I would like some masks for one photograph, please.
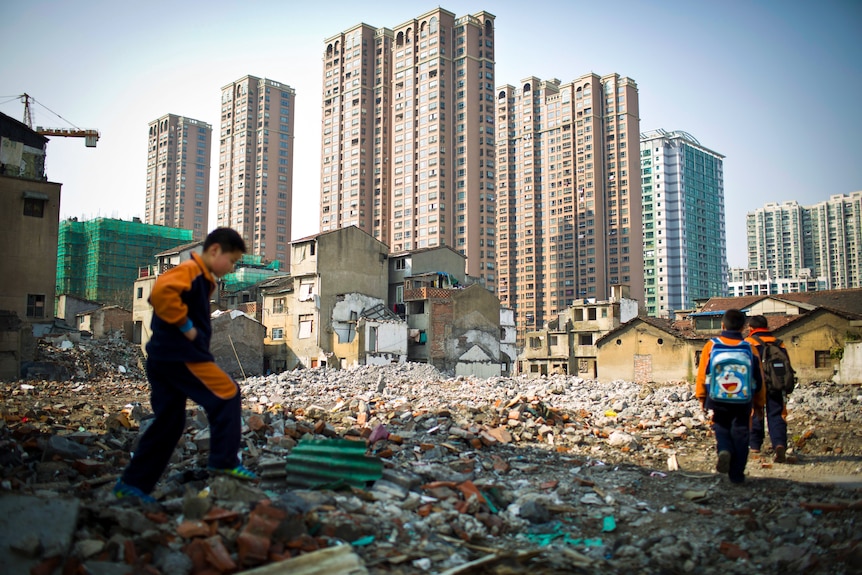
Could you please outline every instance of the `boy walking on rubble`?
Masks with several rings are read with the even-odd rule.
[[[744,340],[741,331],[745,324],[745,315],[741,310],[731,309],[723,314],[720,336],[707,341],[701,353],[696,382],[695,396],[699,399],[704,410],[713,410],[712,420],[718,452],[716,472],[727,473],[731,483],[744,483],[744,472],[747,462],[749,449],[750,421],[752,409],[762,409],[765,401],[765,396],[760,363],[756,350]]]
[[[795,384],[795,373],[791,365],[783,342],[775,337],[768,328],[767,319],[760,314],[749,318],[749,335],[746,339],[757,351],[763,367],[764,385],[766,389],[765,414],[763,408],[754,410],[751,425],[750,448],[752,453],[760,453],[765,437],[765,424],[768,423],[769,436],[774,452],[774,462],[783,464],[786,460],[787,432],[787,422],[786,395],[792,392]]]
[[[174,449],[184,431],[186,402],[189,397],[205,409],[211,427],[211,445],[208,464],[209,471],[247,480],[256,480],[256,475],[240,464],[238,454],[241,438],[241,396],[238,384],[215,364],[209,348],[211,333],[209,301],[216,284],[216,278],[230,273],[246,249],[242,237],[232,228],[218,228],[210,233],[204,241],[202,254],[193,253],[192,258],[158,276],[150,297],[153,308],[152,335],[147,345],[146,371],[151,388],[151,401],[155,418],[140,440],[137,450],[112,491],[117,498],[135,497],[146,503],[156,501],[150,494],[167,465]]]

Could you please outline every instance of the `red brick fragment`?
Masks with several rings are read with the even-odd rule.
[[[222,542],[221,536],[215,535],[204,540],[206,546],[204,549],[207,560],[212,566],[223,571],[235,570],[237,566]]]
[[[750,555],[748,552],[742,549],[737,545],[723,540],[720,545],[719,551],[729,559],[749,559]]]
[[[176,531],[179,536],[185,539],[191,539],[195,537],[208,537],[212,535],[211,529],[210,525],[203,521],[197,520],[185,520],[177,527]]]

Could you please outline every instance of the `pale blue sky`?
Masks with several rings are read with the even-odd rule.
[[[487,10],[496,16],[496,84],[516,84],[528,75],[569,81],[587,72],[615,73],[635,79],[639,87],[641,132],[658,128],[688,131],[707,147],[724,155],[729,264],[745,266],[745,214],[771,201],[796,200],[805,205],[862,189],[862,0],[774,1],[619,0],[615,2],[457,0],[438,4],[459,16]],[[98,148],[90,149],[80,139],[52,138],[48,148],[47,173],[50,180],[63,183],[61,217],[143,217],[148,122],[170,112],[211,123],[218,141],[220,87],[247,74],[284,82],[298,91],[292,238],[318,232],[321,61],[325,39],[358,23],[391,28],[438,5],[414,1],[197,1],[31,1],[0,4],[0,111],[21,120],[24,107],[14,96],[25,92],[76,126],[101,130]],[[68,128],[59,117],[36,105],[34,124]],[[210,225],[214,226],[217,173],[211,173]]]

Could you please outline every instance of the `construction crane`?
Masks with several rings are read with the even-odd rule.
[[[32,116],[30,102],[36,100],[25,93],[20,96],[21,100],[24,104],[24,117],[23,122],[31,129],[42,135],[49,136],[76,137],[80,137],[85,138],[85,147],[96,147],[99,136],[99,131],[91,129],[82,129],[75,127],[74,129],[54,128],[33,127]],[[65,120],[65,119],[53,112],[52,113]]]

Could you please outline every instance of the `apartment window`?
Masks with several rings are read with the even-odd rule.
[[[273,328],[272,331],[272,339],[275,340],[280,340],[284,339],[284,332],[283,328]]]
[[[285,308],[286,298],[275,298],[273,301],[272,314],[284,314]]]
[[[35,192],[24,192],[24,204],[23,215],[31,217],[43,218],[48,198],[47,194]]]
[[[586,346],[592,345],[593,343],[592,338],[592,334],[579,334],[579,345]]]
[[[313,333],[313,315],[309,314],[305,315],[299,315],[299,331],[298,338],[302,339],[311,337]]]
[[[27,299],[27,303],[26,316],[29,318],[45,318],[45,294],[28,294]]]
[[[142,299],[143,297],[143,287],[138,287],[136,293],[136,298],[138,299]]]
[[[815,350],[814,355],[814,368],[827,368],[831,366],[830,359],[830,352],[827,350]]]
[[[402,271],[406,269],[406,258],[402,258],[395,261],[395,269],[399,271]]]

